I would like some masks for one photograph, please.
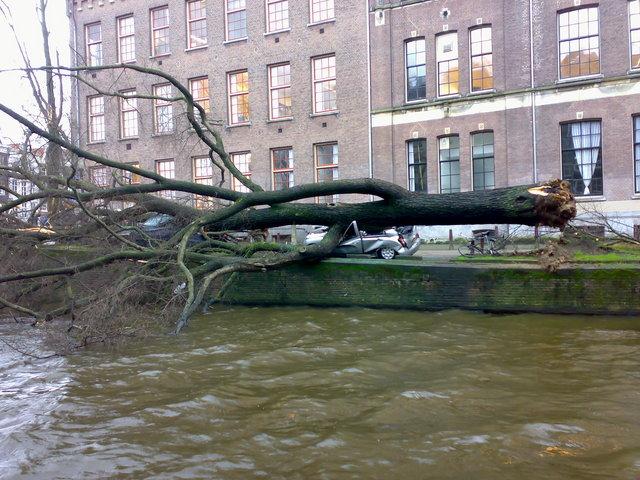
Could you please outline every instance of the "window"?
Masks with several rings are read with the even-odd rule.
[[[636,193],[640,192],[640,116],[633,117],[634,127],[634,149],[635,171],[635,175],[636,179],[635,184],[635,189]]]
[[[460,192],[460,149],[459,138],[456,134],[455,136],[444,137],[439,139],[439,152],[440,174],[440,193],[451,193]]]
[[[249,122],[249,86],[248,73],[245,69],[244,71],[236,72],[228,74],[229,110],[229,124],[232,125],[244,124]]]
[[[137,98],[134,98],[136,94],[136,90],[129,90],[127,91],[121,92],[124,96],[133,98],[120,98],[120,135],[122,139],[136,137],[138,136],[138,121]]]
[[[481,132],[472,135],[472,150],[473,172],[473,190],[487,190],[495,188],[495,173],[494,150],[494,136],[493,132]]]
[[[150,10],[151,26],[152,37],[151,46],[152,47],[151,56],[157,56],[166,55],[170,53],[169,34],[169,10],[168,5]]]
[[[234,164],[242,174],[250,179],[251,177],[251,152],[242,152],[240,153],[232,153],[231,158]],[[232,183],[232,187],[234,191],[243,192],[249,192],[249,189],[244,185],[237,179],[233,176]]]
[[[88,127],[89,133],[89,142],[91,143],[100,142],[105,140],[105,120],[104,101],[104,97],[100,96],[88,97],[88,117],[89,123]]]
[[[630,20],[629,18],[630,27],[631,69],[640,69],[640,0],[632,0],[629,2],[629,6]]]
[[[171,101],[165,99],[171,98],[172,94],[171,84],[153,85],[153,96],[158,98],[153,99],[154,127],[155,134],[163,134],[170,133],[174,130],[173,110],[173,106]]]
[[[187,2],[187,47],[190,49],[204,46],[208,44],[207,37],[206,4],[205,0],[193,0]]]
[[[294,185],[293,158],[293,150],[290,147],[271,149],[271,154],[273,178],[273,190],[281,190],[295,186]]]
[[[288,0],[266,0],[267,4],[267,32],[275,32],[288,29],[290,27],[289,20],[289,9]]]
[[[213,185],[213,173],[212,162],[208,156],[199,156],[193,158],[193,177],[195,183],[203,185]],[[195,207],[201,209],[210,207],[213,202],[211,198],[209,197],[199,195],[195,195]]]
[[[210,106],[209,92],[208,77],[199,77],[201,78],[189,79],[189,89],[195,103],[201,106],[206,113],[208,113]],[[195,116],[198,121],[201,121],[199,111],[195,109]]]
[[[412,101],[426,99],[426,60],[425,39],[408,40],[405,44],[406,60],[406,101]]]
[[[427,142],[425,138],[407,141],[408,176],[409,190],[412,191],[427,191]]]
[[[89,66],[101,66],[103,62],[102,37],[101,22],[85,25],[86,51],[87,62]]]
[[[141,178],[139,174],[130,172],[122,169],[122,180],[124,184],[133,185],[139,185],[141,182]],[[137,168],[141,167],[138,162],[133,162],[131,163],[127,163],[127,165]]]
[[[313,69],[312,67],[313,85],[313,112],[318,113],[329,112],[337,110],[336,74],[335,55],[328,56],[312,59]]]
[[[229,41],[237,40],[246,38],[247,36],[246,7],[245,0],[225,0],[226,12],[226,40]]]
[[[175,163],[173,159],[167,159],[165,160],[156,160],[156,173],[168,179],[175,179]],[[164,190],[157,193],[161,198],[172,199],[175,197],[175,191]]]
[[[562,167],[562,178],[570,182],[574,194],[579,196],[590,195],[602,195],[603,191],[601,143],[601,121],[585,121],[561,125]]]
[[[134,19],[133,15],[117,18],[118,48],[118,59],[120,63],[135,62],[135,32]]]
[[[334,4],[334,0],[311,0],[311,23],[317,23],[326,21],[331,20],[335,18]]]
[[[438,96],[454,95],[459,93],[459,78],[458,55],[458,40],[457,33],[453,32],[437,36],[436,42],[437,46],[436,58],[437,62],[438,82]]]
[[[314,146],[314,153],[316,165],[316,180],[318,183],[338,180],[339,176],[338,166],[339,156],[338,143],[328,143],[326,144],[319,144]],[[338,195],[328,195],[326,196],[318,197],[317,200],[320,203],[336,203],[338,200]]]
[[[591,75],[600,73],[599,21],[599,12],[598,7],[586,7],[564,12],[558,14],[559,30],[559,55],[560,77],[562,79]]]
[[[470,31],[471,72],[472,86],[472,91],[480,91],[493,89],[494,85],[492,54],[492,29],[489,25],[484,27],[475,28]]]
[[[109,175],[108,168],[103,166],[94,166],[89,169],[91,183],[99,187],[105,187],[109,186]]]
[[[270,115],[270,119],[290,118],[292,116],[291,85],[291,80],[290,63],[285,64],[275,65],[269,67],[269,87]]]

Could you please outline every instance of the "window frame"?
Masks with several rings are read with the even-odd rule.
[[[331,22],[336,20],[335,12],[336,14],[335,1],[333,0],[326,0],[332,3],[333,16],[318,20],[314,20],[314,13],[315,15],[314,5],[316,1],[324,1],[322,0],[309,0],[309,25],[314,25]]]
[[[246,0],[241,0],[245,2],[243,8],[238,8],[233,10],[229,10],[228,3],[235,0],[224,0],[224,23],[225,43],[229,43],[242,41],[248,39],[248,26],[247,11]],[[229,15],[235,13],[242,12],[243,10],[245,13],[244,26],[245,34],[244,36],[231,39],[229,35]]]
[[[167,158],[155,160],[154,165],[154,170],[157,174],[162,176],[167,179],[175,179],[176,171],[176,166],[174,158]],[[167,199],[174,199],[176,195],[174,190],[161,190],[157,192],[159,197]],[[160,164],[171,163],[172,167],[170,170],[172,172],[170,176],[165,175],[160,168]]]
[[[88,144],[93,144],[104,143],[106,140],[106,128],[105,105],[105,97],[102,95],[91,95],[87,97],[87,119],[88,123],[87,127],[88,131]],[[102,126],[101,130],[103,135],[98,139],[94,139],[92,134],[93,130],[92,128],[94,119],[99,117],[101,118]],[[93,113],[92,109],[91,100],[96,98],[100,98],[102,102],[102,112],[98,114]]]
[[[190,18],[190,12],[189,5],[196,2],[200,2],[203,0],[187,0],[185,4],[186,31],[187,51],[196,49],[205,48],[208,46],[208,33],[207,10],[207,4],[204,0],[204,16],[196,18]],[[205,27],[205,42],[200,45],[196,45],[192,44],[192,24],[204,20]]]
[[[269,121],[278,121],[287,120],[293,118],[292,104],[293,105],[292,87],[291,62],[283,62],[281,63],[273,64],[267,66],[268,80],[268,85]],[[274,110],[273,97],[273,93],[276,91],[284,90],[289,88],[289,97],[291,105],[290,107],[291,111],[289,115],[273,117]],[[289,83],[285,85],[273,86],[272,75],[272,69],[287,66],[289,67]]]
[[[600,5],[596,3],[581,5],[563,9],[557,11],[556,16],[556,33],[557,39],[556,43],[557,55],[557,77],[559,82],[569,82],[587,78],[597,77],[602,75],[602,47],[601,34],[602,30],[601,25],[601,20]],[[568,14],[573,11],[585,10],[592,8],[596,8],[598,12],[598,32],[597,36],[598,40],[598,59],[599,73],[590,73],[586,75],[571,76],[563,78],[561,72],[561,43],[566,42],[570,42],[574,40],[579,40],[583,38],[589,38],[592,36],[582,37],[578,36],[576,39],[561,40],[560,28],[561,30],[560,19],[561,15]]]
[[[188,87],[189,91],[193,98],[194,102],[201,106],[205,111],[207,115],[210,113],[210,109],[211,101],[210,96],[209,81],[209,77],[205,75],[191,78],[188,79]],[[204,81],[202,80],[206,80],[206,88],[207,96],[195,97],[194,92],[193,85],[197,82]],[[196,109],[194,109],[194,113],[196,120],[203,121],[200,118],[200,112]],[[206,108],[201,104],[206,103]]]
[[[586,118],[579,120],[572,120],[560,122],[559,126],[560,142],[559,146],[560,148],[560,178],[570,183],[572,181],[564,178],[564,152],[567,151],[563,148],[562,141],[562,128],[567,125],[598,122],[600,126],[600,137],[599,154],[601,174],[602,193],[590,193],[589,195],[579,194],[575,192],[571,189],[573,194],[578,198],[601,198],[604,194],[604,182],[605,178],[604,173],[604,158],[603,154],[604,150],[603,146],[604,142],[604,127],[602,118]],[[595,174],[596,167],[594,167],[594,172]],[[597,158],[595,166],[597,166]]]
[[[495,87],[494,53],[493,34],[493,24],[482,24],[471,27],[468,32],[469,40],[469,91],[475,94],[494,91]],[[473,80],[474,82],[473,73],[474,70],[473,63],[474,58],[483,57],[486,55],[491,55],[491,64],[492,72],[491,77],[480,77],[484,80],[486,78],[491,78],[492,85],[491,88],[474,89]],[[474,55],[473,52],[472,32],[477,30],[481,31],[488,28],[491,32],[491,51],[488,53],[482,53]]]
[[[290,173],[292,181],[290,181],[290,185],[285,188],[290,188],[295,186],[295,176],[294,172],[295,162],[294,155],[292,146],[286,146],[282,147],[276,147],[270,149],[270,155],[272,187],[272,191],[284,190],[282,189],[275,190],[276,183],[275,178],[277,173]],[[274,152],[283,150],[287,150],[289,154],[291,166],[287,168],[283,169],[275,169],[274,160]]]
[[[233,152],[229,154],[231,160],[236,167],[243,175],[249,179],[252,177],[251,164],[252,159],[251,156],[251,151],[247,150],[248,151],[243,151]],[[239,192],[245,193],[250,192],[249,188],[244,185],[236,178],[232,176],[232,190]],[[236,161],[236,157],[243,156],[248,157],[248,162],[246,162],[248,166],[247,171],[240,168],[240,163]]]
[[[126,64],[131,63],[135,63],[137,55],[136,48],[136,37],[135,18],[133,13],[124,15],[117,17],[116,21],[117,39],[116,47],[117,49],[117,55],[118,63]],[[133,37],[133,58],[129,60],[124,61],[122,58],[122,40],[129,37]],[[128,35],[121,35],[121,22],[130,18],[132,19],[133,25],[133,33]]]
[[[249,75],[248,69],[242,69],[227,73],[227,99],[228,121],[228,126],[237,126],[248,125],[252,122],[250,119],[251,115],[249,97],[250,92]],[[234,111],[233,108],[233,99],[236,97],[243,97],[246,96],[247,113],[247,117],[244,121],[238,122],[233,122]],[[232,93],[231,82],[231,77],[240,74],[246,74],[247,91]]]
[[[265,0],[265,33],[270,34],[289,31],[291,27],[291,21],[289,4],[289,0]],[[270,6],[275,4],[287,2],[287,9],[286,7],[287,15],[287,26],[280,29],[271,30],[270,13]]]
[[[405,79],[405,103],[409,103],[420,102],[426,100],[428,95],[427,90],[427,69],[426,46],[426,37],[413,37],[415,38],[406,39],[404,42],[404,67]],[[425,91],[424,97],[413,100],[409,100],[409,73],[408,75],[409,68],[415,68],[421,65],[425,66],[424,67],[425,73],[424,75]],[[425,60],[423,64],[417,64],[410,67],[408,63],[408,45],[413,42],[417,42],[421,40],[424,44],[424,52]]]
[[[325,54],[326,55],[316,56],[311,58],[312,91],[312,110],[313,114],[317,115],[330,114],[334,112],[338,112],[337,85],[337,62],[335,53]],[[331,81],[335,82],[335,108],[326,110],[317,110],[317,106],[316,85],[327,82],[331,82]],[[334,58],[334,76],[320,80],[316,79],[316,73],[315,62],[327,58]]]
[[[124,184],[131,185],[141,185],[141,177],[139,174],[131,172],[126,170],[122,170],[122,180]],[[126,162],[125,164],[133,167],[140,168],[139,162]]]
[[[447,98],[461,95],[460,88],[460,62],[459,39],[459,34],[457,30],[449,30],[451,31],[442,32],[436,35],[435,47],[436,51],[435,61],[436,65],[436,90],[437,98]],[[441,93],[441,86],[446,84],[440,84],[440,64],[445,63],[453,62],[454,60],[457,64],[457,70],[458,74],[457,85],[457,92],[445,94]],[[438,43],[440,38],[455,35],[456,42],[455,45],[455,51],[456,55],[455,59],[439,60],[439,47]],[[449,85],[449,91],[453,83],[449,82],[445,85]],[[451,73],[451,70],[447,71]]]
[[[96,186],[100,188],[105,188],[109,187],[109,168],[105,166],[101,165],[94,165],[89,168],[89,175],[91,183]],[[105,181],[103,183],[99,183],[95,181],[97,177],[96,174],[97,172],[101,172],[100,178]]]
[[[460,139],[460,134],[450,134],[437,137],[438,145],[438,191],[440,194],[447,193],[460,193],[462,190],[462,184],[461,180],[462,178],[460,169],[461,165],[461,157],[460,152],[461,148]],[[459,185],[458,189],[456,190],[449,188],[450,191],[446,192],[443,192],[442,183],[442,163],[443,163],[441,154],[442,150],[440,147],[441,140],[447,138],[458,138],[458,156],[457,160],[458,164],[458,174],[457,174]],[[446,163],[454,163],[450,160],[447,160]],[[456,176],[449,173],[448,175],[449,177]],[[450,145],[446,150],[451,150]]]
[[[199,155],[191,157],[192,179],[195,184],[204,185],[213,185],[213,165],[210,159],[207,155]],[[194,197],[194,206],[198,209],[204,209],[213,204],[213,200],[212,198],[196,194]],[[198,165],[198,162],[203,160],[208,163],[206,164],[207,175],[198,175],[198,169],[202,170],[202,167]]]
[[[405,149],[407,164],[407,187],[410,192],[417,192],[428,193],[428,141],[426,137],[410,138],[405,142],[406,146]],[[425,176],[424,177],[424,189],[418,191],[415,187],[415,177],[414,177],[414,184],[412,184],[411,166],[424,165]],[[425,155],[424,162],[417,162],[419,163],[412,162],[410,155],[410,145],[417,142],[424,142],[424,151]]]
[[[149,23],[151,56],[152,58],[161,57],[167,56],[171,54],[170,33],[170,13],[169,4],[159,6],[155,7],[149,9]],[[156,51],[155,38],[156,32],[160,31],[165,30],[167,31],[167,41],[168,51],[165,53],[157,53]],[[153,13],[160,10],[167,10],[167,25],[163,27],[155,27]]]
[[[640,0],[628,0],[628,13],[629,35],[629,50],[630,72],[636,72],[640,71],[640,57],[638,60],[638,65],[634,67],[633,60],[633,49],[634,43],[637,43],[640,51],[640,14],[638,14],[638,19],[639,25],[633,29],[632,24],[632,15],[631,6],[634,2],[638,2],[638,6],[640,10]],[[634,32],[637,32],[638,38],[638,42],[633,42],[633,36]]]
[[[640,194],[640,113],[632,115],[633,147],[633,156],[632,156],[634,164],[634,192],[636,195]]]
[[[160,100],[156,98],[152,99],[153,119],[153,127],[154,135],[165,135],[173,133],[175,130],[175,122],[173,114],[173,105],[171,101]],[[170,114],[171,124],[169,130],[161,130],[159,119],[158,110],[164,107],[170,107]],[[166,83],[156,84],[152,86],[152,93],[154,97],[158,97],[162,96],[158,93],[158,89],[168,87],[171,94],[172,89],[172,84],[167,82]]]
[[[470,144],[471,166],[471,179],[472,191],[484,191],[496,189],[495,145],[495,130],[487,129],[471,132],[470,135]],[[483,166],[485,160],[492,157],[493,161],[493,187],[487,188],[485,183],[484,188],[476,188],[475,175],[475,160],[483,160]],[[474,157],[474,136],[480,135],[490,134],[492,135],[492,146],[493,154],[489,156],[483,153],[483,156]],[[487,171],[483,169],[483,175],[486,175]],[[483,144],[484,147],[487,144]]]
[[[339,146],[338,141],[333,141],[329,142],[313,143],[314,170],[315,183],[321,183],[319,180],[319,172],[325,170],[334,170],[338,172],[338,178],[334,180],[339,179]],[[331,164],[320,165],[318,161],[319,156],[318,152],[321,147],[325,147],[330,145],[338,150],[332,152],[332,158],[334,155],[337,159],[337,163]],[[336,203],[339,201],[339,197],[338,193],[333,195],[327,195],[320,197],[315,197],[316,203]],[[327,199],[331,196],[331,201],[320,201],[323,199]]]
[[[100,21],[88,23],[84,25],[85,37],[85,60],[88,66],[102,66],[104,63],[104,57],[102,27],[102,22]],[[89,37],[89,27],[99,26],[100,32],[100,41],[90,42]],[[94,64],[92,61],[91,47],[95,45],[99,45],[100,55],[100,61]]]
[[[126,96],[131,93],[132,100],[136,103],[133,107],[125,109],[125,105],[131,102],[123,97],[119,97],[120,137],[121,140],[135,139],[139,137],[140,115],[138,108],[138,102],[136,89],[127,89],[119,92],[119,94]],[[125,114],[130,112],[135,112],[136,126],[134,135],[125,135]]]

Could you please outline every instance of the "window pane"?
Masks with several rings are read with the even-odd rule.
[[[562,151],[562,170],[563,178],[571,184],[574,195],[602,195],[603,187],[601,148],[601,126],[599,121],[593,122],[578,122],[561,125]]]
[[[452,193],[460,191],[460,176],[459,153],[459,136],[451,136],[449,137],[444,137],[439,140],[440,182],[440,187],[441,193]]]
[[[413,101],[426,98],[426,62],[425,39],[418,39],[406,42],[406,66],[407,70],[406,75],[407,87],[406,85],[407,97],[407,101]]]
[[[586,7],[558,14],[560,46],[560,78],[567,78],[597,74],[600,72],[599,28],[598,17],[598,7]]]
[[[491,189],[495,187],[495,173],[494,150],[494,137],[493,132],[483,132],[472,135],[472,158],[473,164],[474,182],[473,186],[474,190],[480,190]]]

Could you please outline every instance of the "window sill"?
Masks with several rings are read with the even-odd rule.
[[[331,23],[335,23],[335,18],[331,18],[333,19],[329,19],[316,22],[311,22],[307,24],[307,27],[312,27]]]
[[[278,34],[290,32],[291,30],[290,26],[289,28],[287,28],[275,31],[265,32],[263,34],[265,37]]]
[[[334,111],[321,112],[317,113],[313,113],[309,114],[310,119],[311,118],[327,116],[335,115],[335,116],[339,115],[340,111],[338,110],[332,110]]]
[[[412,105],[419,104],[419,103],[427,101],[427,99],[425,98],[423,99],[412,100],[410,101],[405,99],[404,105]]]
[[[125,65],[132,64],[136,63],[136,59],[135,59],[133,60],[132,60],[124,62],[119,62],[120,65]]]
[[[595,80],[599,80],[604,79],[604,74],[597,74],[595,75],[590,75],[586,76],[574,77],[563,79],[558,79],[555,83],[558,85],[570,84],[575,83],[587,82]]]
[[[602,195],[590,195],[586,196],[575,196],[575,201],[578,202],[602,202],[606,201],[606,197]]]
[[[278,123],[283,122],[292,121],[295,119],[292,117],[281,117],[283,118],[270,119],[265,122],[268,123]]]
[[[206,49],[208,48],[208,44],[207,44],[199,46],[186,48],[184,51],[186,52],[190,52],[195,51]]]
[[[248,40],[248,37],[242,37],[244,38],[240,38],[232,40],[225,40],[223,43],[223,45],[236,44],[236,43],[245,42]]]
[[[227,125],[226,128],[228,129],[242,127],[247,127],[252,125],[252,123],[250,122],[243,122],[245,123],[231,124]]]
[[[496,93],[496,89],[485,89],[487,90],[470,91],[468,94],[468,96],[477,96],[494,94]]]
[[[635,76],[640,76],[640,68],[633,68],[635,69],[631,69],[626,73],[630,76],[637,77]]]
[[[159,133],[155,133],[151,134],[152,139],[153,138],[160,137],[167,137],[171,136],[175,134],[175,131],[170,131],[172,132]]]
[[[634,200],[640,200],[640,193],[634,193],[636,194],[632,195],[631,199]]]
[[[153,55],[149,56],[149,59],[153,60],[154,59],[161,59],[167,57],[171,55],[171,52],[167,53],[158,55]]]
[[[129,137],[119,138],[118,141],[121,142],[126,142],[134,140],[138,140],[139,138],[139,136],[135,136],[133,137]]]
[[[106,144],[106,140],[100,140],[102,141],[97,141],[87,142],[86,145],[88,146],[101,145]]]
[[[462,97],[460,93],[455,94],[438,96],[437,99],[438,100],[446,101],[447,100],[460,98]]]

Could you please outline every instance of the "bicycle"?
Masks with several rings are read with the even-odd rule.
[[[472,230],[473,236],[465,246],[458,249],[461,256],[470,257],[477,255],[483,255],[500,256],[507,245],[509,236],[497,234],[496,230],[491,229]]]

